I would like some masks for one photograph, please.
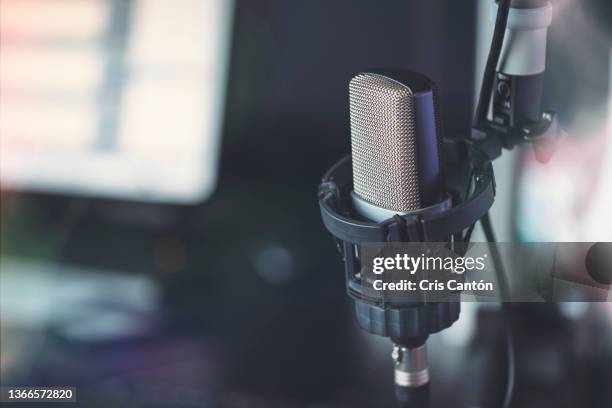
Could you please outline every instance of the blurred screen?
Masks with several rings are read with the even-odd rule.
[[[0,178],[3,190],[41,191],[144,201],[186,203],[203,201],[212,192],[216,179],[219,141],[221,129],[233,2],[222,0],[0,0],[0,91],[2,118],[0,122]]]

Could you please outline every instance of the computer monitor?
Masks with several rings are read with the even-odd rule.
[[[216,181],[233,10],[232,0],[0,0],[0,117],[0,179],[3,190],[42,192],[163,203],[195,203],[203,201],[212,193]]]

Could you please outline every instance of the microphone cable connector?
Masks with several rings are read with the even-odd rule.
[[[396,386],[401,387],[416,388],[421,387],[429,383],[429,367],[428,365],[426,343],[417,347],[411,348],[405,347],[394,343],[392,357],[395,363],[394,376]]]

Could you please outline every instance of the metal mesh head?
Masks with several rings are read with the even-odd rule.
[[[351,139],[354,193],[363,200],[380,207],[400,212],[406,212],[421,208],[417,160],[413,94],[409,88],[384,76],[366,73],[358,75],[351,80],[349,88],[350,98]]]

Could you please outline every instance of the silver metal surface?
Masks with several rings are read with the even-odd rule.
[[[498,71],[511,75],[525,76],[539,74],[545,71],[546,65],[546,51],[547,31],[552,21],[553,12],[551,3],[547,2],[543,7],[531,8],[517,8],[513,5],[510,9],[503,47],[498,66]],[[495,2],[492,2],[491,13],[491,21],[495,22],[498,6]]]
[[[396,385],[402,387],[419,387],[429,383],[429,372],[426,347],[425,343],[422,346],[415,348],[406,348],[402,346],[395,345],[392,353],[392,357],[395,363],[394,377]]]
[[[421,208],[421,200],[419,187],[413,93],[409,88],[393,80],[377,74],[363,73],[353,78],[349,85],[352,159],[354,192],[361,200],[379,207],[401,213]]]
[[[351,197],[354,208],[357,213],[371,221],[377,222],[381,222],[389,219],[396,215],[415,214],[435,214],[449,210],[452,206],[452,198],[447,193],[445,200],[433,206],[422,208],[407,212],[402,212],[391,210],[377,206],[366,201],[361,198],[353,192],[351,192]]]

